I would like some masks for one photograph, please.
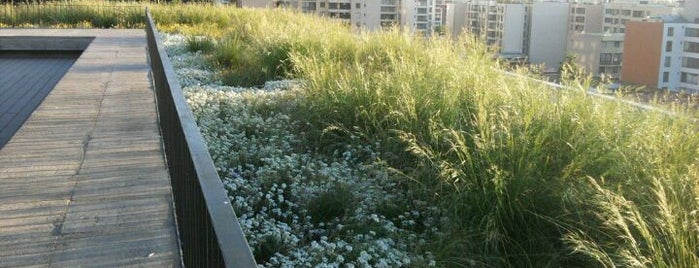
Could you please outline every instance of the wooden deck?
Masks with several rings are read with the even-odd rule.
[[[80,53],[42,53],[20,52],[8,52],[0,51],[0,149],[4,146],[29,116],[38,106],[77,59]]]
[[[181,263],[173,210],[171,188],[162,150],[153,91],[148,77],[145,32],[141,30],[0,30],[0,36],[96,36],[94,40],[56,86],[4,147],[0,148],[0,267],[17,266],[56,267],[102,267],[125,266],[152,267],[179,267]]]

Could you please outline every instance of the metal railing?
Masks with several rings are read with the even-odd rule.
[[[32,27],[50,27],[93,28],[143,28],[145,24],[145,17],[143,13],[143,7],[138,5],[112,3],[104,2],[104,4],[97,4],[45,3],[44,4],[36,3],[23,4],[0,3],[0,27],[22,27],[28,25]]]
[[[190,267],[255,267],[256,263],[214,165],[191,111],[188,106],[150,14],[146,9],[146,27],[151,68],[157,99],[161,130],[163,136],[168,168],[171,178],[184,265]]]

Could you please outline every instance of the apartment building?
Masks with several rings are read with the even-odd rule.
[[[536,2],[532,4],[529,48],[528,55],[529,62],[543,66],[543,71],[551,73],[557,72],[560,67],[561,62],[565,59],[567,45],[569,13],[570,4],[562,2]]]
[[[691,23],[684,19],[670,18],[659,20],[652,20],[627,23],[627,29],[625,45],[624,64],[621,77],[623,81],[676,91],[699,92],[699,23]]]
[[[604,19],[604,7],[602,4],[580,3],[574,3],[570,5],[569,20],[569,33],[601,33],[603,29],[602,23]]]
[[[502,4],[492,1],[490,2],[474,2],[466,3],[463,10],[465,16],[463,29],[469,31],[474,35],[483,37],[488,45],[496,48],[501,55],[506,56],[512,55],[519,56],[524,56],[528,52],[529,44],[528,31],[529,21],[529,7],[524,4]]]
[[[501,58],[526,58],[531,63],[543,66],[545,72],[554,72],[558,69],[566,54],[568,15],[568,8],[570,4],[562,2],[511,3],[501,3],[494,1],[455,1],[447,4],[447,28],[451,30],[453,38],[457,38],[464,30],[483,39],[488,45],[495,48]]]
[[[433,23],[434,27],[442,27],[446,26],[447,16],[447,5],[452,2],[451,1],[443,0],[436,0],[435,3],[435,8],[433,14],[434,14],[433,19]]]
[[[610,3],[604,4],[604,9],[603,32],[608,33],[625,33],[625,24],[629,21],[636,21],[651,17],[654,17],[668,15],[677,15],[679,10],[680,9],[664,5],[633,3],[614,2]]]
[[[603,30],[605,9],[603,4],[572,4],[570,8],[567,51],[577,56],[578,64],[582,67],[589,73],[599,76],[604,75],[614,78],[618,78],[621,66],[623,51],[623,43],[624,37],[623,33],[608,33]]]
[[[437,7],[438,0],[289,0],[287,1],[278,1],[286,7],[301,10],[302,12],[315,14],[341,20],[359,29],[364,29],[375,30],[387,27],[397,26],[403,29],[411,32],[428,34],[432,32],[435,26],[440,25],[444,18],[442,16],[443,11]]]
[[[614,79],[620,79],[624,50],[624,39],[627,22],[646,20],[647,18],[678,14],[679,8],[655,4],[640,4],[640,2],[614,2],[604,3],[572,4],[569,12],[570,16],[569,25],[568,44],[567,51],[577,55],[578,63],[588,72],[596,76],[604,76]]]
[[[618,78],[620,73],[623,53],[624,34],[618,33],[614,34],[602,33],[573,33],[568,44],[568,52],[576,55],[578,63],[586,72],[599,76],[604,75],[611,78]]]
[[[400,2],[401,12],[401,25],[403,29],[415,32],[428,34],[432,32],[435,26],[434,24],[436,7],[436,0],[403,0]],[[377,1],[375,0],[365,0],[368,1]]]

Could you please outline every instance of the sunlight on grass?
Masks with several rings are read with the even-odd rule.
[[[372,33],[352,33],[329,21],[278,11],[233,10],[230,21],[242,22],[220,28],[225,32],[211,55],[211,64],[232,72],[224,75],[255,77],[248,79],[223,79],[235,85],[254,85],[275,78],[299,78],[305,84],[302,104],[291,116],[311,125],[306,143],[328,153],[360,138],[365,143],[380,142],[382,160],[406,176],[405,184],[423,200],[440,204],[449,220],[440,225],[443,236],[433,237],[432,243],[416,251],[432,249],[442,266],[469,265],[546,267],[578,265],[629,266],[636,264],[673,267],[697,265],[696,187],[699,140],[695,125],[683,117],[673,118],[651,112],[643,112],[618,102],[599,100],[584,94],[589,85],[582,80],[577,90],[555,91],[533,82],[510,78],[497,71],[499,67],[478,41],[466,36],[455,42],[438,38],[427,40],[406,35],[399,31]]]

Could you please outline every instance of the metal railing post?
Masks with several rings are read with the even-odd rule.
[[[192,113],[187,104],[182,91],[150,14],[146,8],[146,25],[148,48],[157,103],[161,130],[169,173],[171,177],[178,227],[185,266],[194,267],[256,267],[256,263],[212,160]]]

